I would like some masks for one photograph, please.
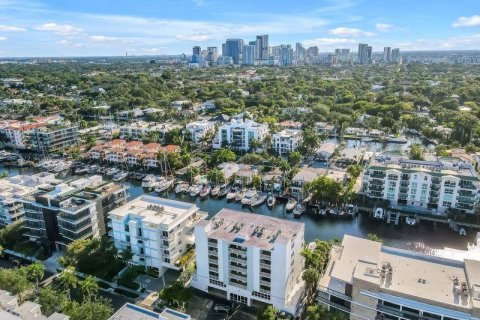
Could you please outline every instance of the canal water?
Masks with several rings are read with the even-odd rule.
[[[433,254],[437,250],[446,247],[465,250],[469,242],[473,242],[475,238],[475,233],[471,232],[466,236],[461,236],[451,230],[444,224],[439,224],[435,227],[431,224],[424,222],[416,226],[410,226],[403,224],[399,226],[388,225],[383,221],[371,220],[366,213],[353,218],[321,217],[304,213],[300,219],[295,219],[292,214],[286,212],[284,203],[278,203],[272,210],[264,204],[256,208],[244,207],[238,202],[227,202],[226,198],[221,199],[209,198],[203,200],[199,198],[193,198],[186,194],[177,195],[171,190],[158,196],[194,203],[211,217],[218,213],[221,209],[226,208],[291,220],[305,222],[305,241],[309,242],[318,239],[324,240],[341,239],[346,234],[362,237],[367,237],[368,233],[373,233],[383,239],[385,244],[395,247]],[[410,144],[423,142],[415,137],[409,137],[409,142],[405,144],[363,142],[356,140],[345,140],[348,147],[356,147],[365,146],[371,151],[392,150],[407,150]],[[129,198],[132,199],[141,195],[144,191],[139,181],[128,181],[124,182],[129,188]],[[0,167],[0,171],[8,171],[8,175],[29,174],[33,172],[34,168],[12,168]],[[434,146],[422,144],[426,149]],[[157,195],[153,191],[151,195]]]

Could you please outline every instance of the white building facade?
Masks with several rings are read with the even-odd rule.
[[[210,132],[212,132],[215,128],[215,126],[213,122],[207,121],[193,121],[195,122],[191,122],[186,125],[186,129],[189,133],[190,132],[193,143],[197,145],[201,143],[203,138]]]
[[[232,119],[231,122],[223,125],[218,130],[217,135],[213,143],[213,148],[218,149],[225,145],[226,146],[231,146],[233,149],[247,151],[250,149],[252,140],[262,141],[268,133],[268,126],[265,124],[259,124],[251,120],[236,119]]]
[[[284,155],[297,150],[300,145],[302,141],[303,133],[301,130],[284,130],[278,133],[274,133],[272,136],[272,148],[280,155]]]
[[[209,221],[204,220],[195,227],[195,234],[197,273],[193,278],[191,285],[199,290],[218,293],[230,300],[250,305],[256,301],[273,305],[277,309],[297,315],[297,308],[304,289],[304,283],[301,277],[304,262],[301,253],[304,240],[304,224],[265,216],[224,209]]]

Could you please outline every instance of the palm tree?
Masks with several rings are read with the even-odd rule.
[[[84,280],[79,282],[80,288],[81,291],[83,296],[83,300],[85,300],[89,301],[94,297],[97,295],[99,287],[93,276],[89,276]]]
[[[31,281],[34,281],[36,286],[36,291],[38,291],[39,285],[40,280],[44,277],[45,270],[45,266],[41,263],[40,262],[36,262],[26,267],[26,270],[25,268],[27,278]]]
[[[307,268],[304,272],[302,276],[303,280],[305,281],[306,285],[307,300],[311,300],[315,297],[315,293],[319,279],[320,279],[320,275],[319,271],[313,268]]]
[[[72,288],[76,288],[78,283],[78,280],[75,272],[75,268],[73,266],[69,266],[63,270],[58,277],[59,281],[65,292],[70,292],[71,287]]]

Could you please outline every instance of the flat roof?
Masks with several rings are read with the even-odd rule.
[[[116,217],[121,218],[125,217],[129,215],[134,215],[140,217],[145,222],[153,224],[170,226],[171,225],[175,225],[180,221],[193,212],[197,211],[198,207],[194,204],[148,195],[142,195],[109,212],[109,217],[112,218]]]
[[[159,314],[155,312],[136,305],[129,303],[127,303],[119,309],[116,313],[109,318],[109,320],[157,320],[161,319]]]
[[[197,226],[205,228],[205,232],[208,237],[219,239],[245,246],[250,246],[270,250],[272,249],[275,243],[285,243],[299,235],[303,237],[304,229],[304,223],[291,221],[285,219],[275,218],[258,214],[237,211],[224,208],[210,220],[201,221]]]

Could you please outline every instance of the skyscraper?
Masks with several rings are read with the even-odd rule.
[[[280,48],[280,62],[282,66],[287,66],[292,64],[293,62],[293,47],[292,49],[291,45],[281,45]]]
[[[268,35],[258,35],[256,38],[255,58],[258,60],[264,60],[268,59]]]
[[[210,62],[215,63],[218,59],[218,51],[217,47],[208,47],[207,50],[208,51],[207,58],[206,60]]]
[[[359,43],[358,50],[358,63],[361,64],[367,64],[368,62],[368,44]]]
[[[335,50],[335,54],[338,60],[338,61],[342,62],[346,62],[350,61],[350,49],[340,49],[340,48]]]
[[[391,60],[391,47],[384,47],[383,56],[383,61],[386,62],[390,62]]]
[[[399,48],[394,48],[391,53],[391,61],[396,63],[400,62],[400,52]]]
[[[201,47],[199,46],[194,46],[192,50],[192,63],[201,63],[202,59],[201,52]]]
[[[225,43],[224,50],[225,48],[224,52],[222,52],[223,56],[227,56],[232,58],[234,63],[235,64],[239,64],[242,60],[243,42],[244,44],[243,39],[227,39]]]
[[[367,49],[367,62],[365,63],[369,64],[372,63],[372,46],[368,46]]]
[[[243,64],[246,65],[254,65],[255,63],[256,49],[255,51],[256,47],[255,45],[244,45],[243,48]]]
[[[307,55],[311,57],[317,57],[319,54],[319,50],[317,46],[312,46],[314,47],[309,47],[307,50]]]
[[[305,54],[305,50],[302,44],[298,42],[296,44],[295,57],[297,61],[298,62],[302,62],[304,59]]]

